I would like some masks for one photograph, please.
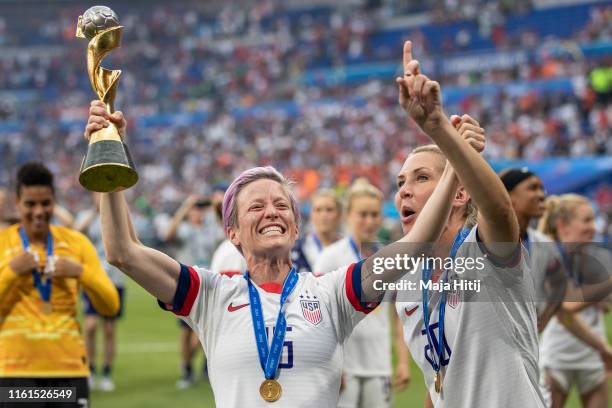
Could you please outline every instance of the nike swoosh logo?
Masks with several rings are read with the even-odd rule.
[[[233,303],[230,303],[227,308],[228,311],[230,312],[234,312],[245,307],[249,305],[249,303],[244,304],[235,306],[233,306]]]
[[[409,310],[406,307],[405,310],[405,314],[409,317],[417,310],[419,306],[418,305]]]

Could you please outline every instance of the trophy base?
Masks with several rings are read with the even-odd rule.
[[[126,145],[122,141],[112,140],[104,140],[89,144],[87,153],[83,161],[79,177],[79,181],[82,186],[88,190],[98,192],[112,192],[119,191],[132,187],[138,180],[138,175],[134,168],[132,160]]]

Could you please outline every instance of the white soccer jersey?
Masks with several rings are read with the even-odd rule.
[[[521,407],[540,408],[545,406],[538,385],[538,344],[533,282],[522,254],[518,251],[512,265],[500,266],[493,263],[494,256],[487,254],[486,249],[477,239],[477,230],[475,226],[460,247],[455,259],[481,259],[485,269],[469,268],[462,275],[450,270],[449,282],[456,280],[468,282],[482,279],[478,301],[474,301],[475,291],[448,293],[444,323],[445,327],[443,343],[445,351],[442,367],[442,393],[436,393],[434,385],[435,374],[431,362],[433,355],[427,340],[422,309],[422,295],[420,290],[398,292],[396,309],[403,322],[404,335],[413,357],[423,372],[428,389],[435,407],[484,407],[509,408]],[[440,292],[430,291],[430,325],[428,329],[436,349],[439,343],[439,318]],[[421,269],[403,278],[420,285]],[[400,302],[403,297],[411,301]]]
[[[316,262],[323,248],[321,243],[314,233],[309,233],[297,241],[291,252],[292,265],[297,269],[298,272],[312,272],[318,275],[318,273],[314,268]]]
[[[563,267],[561,255],[553,241],[542,233],[534,229],[528,228],[527,233],[528,241],[524,243],[529,254],[529,264],[534,280],[536,299],[536,307],[539,319],[543,318],[548,319],[558,308],[563,300],[567,286],[567,279],[566,272]]]
[[[551,321],[542,334],[541,347],[541,366],[548,368],[563,369],[584,369],[588,370],[603,369],[604,365],[598,352],[584,343],[568,331],[555,316]],[[612,264],[612,258],[607,250],[591,246],[586,250],[587,255],[600,260],[601,270],[581,271],[577,265],[571,267],[575,271],[580,272],[584,284],[600,282],[608,278],[605,268]],[[593,332],[605,339],[605,327],[603,313],[595,306],[589,306],[582,310],[579,314],[586,324],[590,326]]]
[[[172,310],[189,324],[197,334],[207,356],[211,384],[215,397],[216,406],[221,408],[268,407],[336,407],[339,394],[342,358],[342,344],[368,310],[358,300],[361,293],[361,263],[357,263],[318,278],[311,273],[300,273],[297,285],[286,303],[287,330],[279,367],[278,380],[282,387],[282,397],[271,405],[263,400],[258,390],[265,377],[259,360],[251,315],[247,281],[241,276],[228,277],[195,267],[181,266],[181,274]],[[281,289],[278,284],[268,284],[257,287],[260,297],[269,341],[278,315]]]
[[[343,369],[349,375],[366,377],[375,376],[388,376],[392,375],[391,359],[390,322],[388,302],[383,302],[380,306],[359,324],[344,344],[344,358]],[[325,248],[319,257],[314,269],[318,273],[324,274],[335,270],[344,265],[359,261],[359,257],[354,251],[350,243],[350,238],[344,238]]]
[[[318,259],[321,254],[323,249],[320,243],[312,232],[305,236],[303,245],[302,249],[306,257],[308,262],[312,268],[312,272],[316,273],[320,272],[314,267]]]
[[[234,245],[227,239],[225,239],[214,252],[211,263],[211,271],[214,273],[224,274],[229,276],[238,275],[242,275],[247,269],[246,261],[242,255]]]

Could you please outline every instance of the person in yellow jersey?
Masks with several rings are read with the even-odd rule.
[[[70,228],[50,224],[53,214],[55,195],[52,173],[41,163],[30,162],[23,165],[18,171],[16,188],[19,223],[0,231],[0,390],[4,390],[0,397],[0,407],[86,407],[90,404],[87,380],[90,374],[85,345],[77,318],[77,303],[79,288],[83,288],[100,314],[111,316],[118,312],[119,302],[117,291],[103,269],[93,245],[84,235]],[[65,389],[64,393],[49,394],[45,390],[51,387]],[[20,392],[18,387],[32,387],[28,393]],[[50,396],[55,402],[41,401]],[[70,402],[67,397],[70,388]]]

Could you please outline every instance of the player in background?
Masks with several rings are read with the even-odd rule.
[[[190,265],[196,265],[206,268],[210,268],[213,254],[216,247],[223,237],[222,231],[215,220],[215,214],[211,211],[212,205],[211,200],[195,195],[190,195],[176,211],[168,227],[165,241],[177,244],[177,257]],[[196,333],[183,321],[179,320],[181,330],[180,339],[182,376],[176,383],[177,389],[184,389],[190,387],[194,382],[193,361],[197,352],[200,348]],[[203,373],[207,372],[204,367]]]
[[[309,271],[317,273],[314,267],[319,256],[324,249],[335,242],[339,239],[338,228],[342,212],[342,206],[335,192],[330,189],[321,189],[314,193],[311,199],[310,223],[313,230],[307,233],[297,241],[295,246],[292,251],[292,257],[293,265],[300,271]]]
[[[552,317],[557,316],[557,321],[567,330],[579,339],[594,348],[607,363],[612,365],[612,348],[572,309],[576,306],[575,302],[564,302],[565,299],[575,299],[576,286],[569,279],[563,263],[563,259],[554,241],[546,235],[539,231],[530,227],[530,222],[541,218],[545,210],[545,194],[543,182],[537,175],[525,168],[510,168],[499,173],[500,177],[510,196],[519,224],[522,241],[530,255],[530,264],[536,290],[536,305],[538,312],[538,328],[541,333]],[[541,387],[544,395],[551,404],[551,391],[542,373]],[[545,353],[541,349],[540,356]]]
[[[344,345],[343,380],[338,408],[383,408],[391,406],[391,386],[392,366],[391,357],[391,319],[395,328],[395,343],[398,359],[394,381],[394,385],[400,390],[406,387],[410,379],[410,373],[408,352],[404,341],[401,322],[387,300],[372,313],[367,316],[355,329]],[[323,249],[314,267],[315,274],[325,274],[333,271],[344,265],[357,262],[373,254],[378,245],[377,237],[382,221],[383,194],[366,179],[361,178],[354,181],[345,194],[347,236]]]
[[[19,218],[9,207],[9,203],[10,199],[8,191],[0,186],[0,230],[13,224],[19,222]],[[74,219],[72,215],[68,210],[56,203],[53,211],[54,217],[54,223],[68,227],[73,227]]]
[[[196,267],[188,267],[160,252],[141,244],[132,226],[128,205],[122,192],[103,194],[101,204],[103,235],[107,259],[160,300],[164,307],[183,317],[197,332],[209,359],[211,383],[217,407],[266,407],[268,401],[277,400],[276,407],[314,406],[336,408],[341,374],[342,345],[356,324],[375,306],[385,293],[375,287],[375,282],[392,283],[405,274],[402,268],[393,268],[374,274],[374,259],[422,254],[430,249],[429,242],[437,241],[450,207],[450,200],[457,186],[457,180],[451,167],[445,170],[440,183],[409,234],[394,244],[382,248],[375,256],[318,278],[310,273],[298,273],[291,266],[291,250],[297,238],[300,213],[295,197],[284,177],[271,167],[247,169],[234,181],[225,194],[223,209],[225,233],[247,260],[248,275],[230,278]],[[95,130],[109,126],[109,120],[116,125],[123,136],[127,124],[120,111],[109,115],[103,103],[92,100],[85,139]],[[453,138],[456,130],[442,129],[439,136]],[[267,335],[273,336],[271,349],[267,344]]]
[[[213,255],[211,263],[211,272],[221,274],[230,277],[236,275],[243,275],[247,269],[246,261],[242,255],[229,239],[225,239],[216,249]],[[218,222],[222,225],[223,222],[222,215],[223,196],[220,201],[214,203],[214,207]]]
[[[8,199],[8,193],[5,188],[0,187],[0,230],[11,225],[14,221],[9,213],[8,206],[9,197]]]
[[[20,222],[5,229],[0,234],[0,387],[76,387],[76,403],[50,405],[61,407],[87,407],[89,399],[88,378],[90,374],[86,349],[77,319],[77,301],[79,288],[83,288],[98,311],[105,316],[115,315],[119,308],[118,293],[102,268],[94,247],[84,235],[70,228],[50,224],[55,202],[55,193],[52,174],[43,164],[31,162],[23,165],[18,171],[16,189],[18,210]],[[3,407],[18,407],[24,404],[2,404]]]
[[[584,408],[608,407],[609,395],[604,358],[610,353],[606,338],[603,314],[598,304],[591,302],[580,302],[575,305],[580,317],[598,337],[595,345],[591,345],[572,334],[558,318],[553,318],[543,332],[541,344],[541,366],[544,367],[547,380],[552,392],[552,408],[563,408],[572,385],[576,385]],[[556,241],[570,279],[575,287],[582,288],[588,285],[610,279],[608,269],[612,262],[609,251],[599,251],[594,255],[595,248],[585,244],[592,243],[595,233],[594,213],[591,203],[584,197],[574,194],[566,194],[559,196],[550,196],[546,202],[546,210],[540,221],[539,230]],[[603,268],[583,268],[580,263],[584,256],[605,257],[599,261]],[[568,301],[569,308],[574,302]]]
[[[538,387],[538,343],[534,288],[520,243],[519,228],[510,199],[501,181],[480,154],[484,147],[485,139],[480,124],[468,116],[446,118],[442,108],[441,90],[438,83],[421,74],[419,62],[412,57],[412,45],[408,40],[404,46],[404,76],[397,78],[400,104],[421,129],[433,139],[437,146],[425,146],[413,150],[397,176],[397,192],[395,202],[405,233],[409,232],[420,218],[423,209],[440,180],[446,165],[450,163],[462,184],[452,199],[450,215],[444,215],[445,228],[433,251],[433,259],[471,260],[482,262],[483,268],[470,267],[458,272],[454,267],[444,271],[441,266],[419,267],[416,275],[426,282],[459,283],[481,283],[479,290],[427,291],[398,293],[396,307],[404,326],[404,334],[413,358],[422,370],[434,407],[464,406],[469,407],[494,406],[499,408],[523,406],[542,408],[545,403]],[[511,375],[499,376],[499,367]],[[466,143],[467,135],[474,140]]]
[[[99,215],[100,193],[92,193],[93,203],[92,207],[81,211],[77,216],[74,225],[75,229],[86,235],[94,245],[103,267],[118,292],[120,305],[118,313],[113,316],[101,316],[85,292],[83,294],[83,301],[85,337],[91,374],[89,381],[90,389],[95,389],[106,392],[114,391],[115,387],[112,377],[113,364],[116,352],[116,331],[118,319],[123,316],[125,300],[125,291],[124,276],[121,271],[106,262],[104,255],[104,248],[102,240],[100,219]],[[97,377],[98,373],[96,361],[97,328],[101,323],[102,331],[103,362],[101,379]]]

